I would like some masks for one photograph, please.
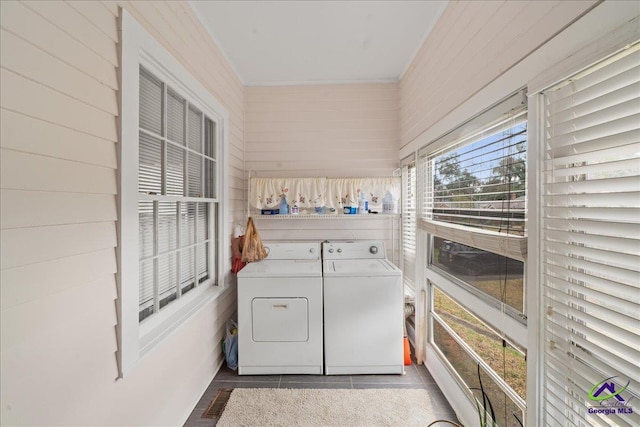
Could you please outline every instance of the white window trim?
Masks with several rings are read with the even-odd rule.
[[[230,265],[228,245],[218,243],[215,252],[217,259],[216,277],[211,281],[219,286],[199,286],[174,303],[170,304],[151,321],[141,325],[138,320],[138,273],[139,267],[138,244],[138,160],[139,70],[141,65],[182,93],[187,94],[194,104],[217,122],[218,126],[218,205],[216,237],[220,243],[229,235],[228,216],[227,176],[228,154],[226,147],[228,143],[228,112],[204,87],[125,10],[121,8],[120,25],[121,42],[120,83],[119,187],[118,256],[118,357],[119,377],[123,378],[150,350],[197,312],[221,294],[227,281]]]
[[[453,406],[459,418],[466,424],[474,424],[472,420],[477,419],[476,407],[470,392],[458,380],[459,376],[449,364],[442,352],[431,340],[434,319],[429,314],[433,306],[432,284],[440,288],[466,309],[475,314],[485,323],[506,337],[505,338],[530,352],[535,350],[529,347],[529,327],[527,322],[516,319],[517,313],[508,307],[502,307],[480,292],[468,286],[462,281],[435,268],[430,268],[428,259],[433,249],[433,236],[447,238],[524,262],[525,316],[530,306],[526,301],[527,296],[526,273],[528,267],[527,246],[528,236],[508,235],[466,226],[429,220],[426,216],[426,192],[424,187],[429,179],[428,175],[427,158],[460,140],[475,140],[483,137],[484,129],[490,128],[494,124],[502,122],[510,115],[527,109],[527,99],[522,88],[515,92],[418,150],[418,185],[417,192],[419,199],[417,219],[418,248],[419,254],[417,259],[425,260],[425,265],[421,266],[423,277],[418,279],[420,294],[425,293],[426,301],[420,303],[418,310],[424,318],[425,330],[420,332],[424,334],[425,364],[434,374],[435,379]],[[526,419],[527,413],[526,403],[507,385],[503,390],[524,412]],[[497,380],[501,378],[487,369],[487,374]],[[528,129],[527,134],[527,147],[530,143]],[[481,307],[481,313],[473,310]]]

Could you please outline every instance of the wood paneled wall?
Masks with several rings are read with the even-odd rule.
[[[254,176],[264,177],[353,176],[390,176],[398,166],[397,149],[399,130],[398,118],[399,102],[397,83],[382,84],[362,84],[250,87],[246,88],[245,136],[246,140],[245,167]],[[388,218],[378,219],[351,218],[338,220],[270,219],[256,216],[256,225],[264,240],[312,240],[377,239],[384,240],[390,257],[397,260],[398,234],[398,223]]]
[[[573,1],[556,0],[550,1],[451,1],[400,80],[400,147],[405,146],[479,91],[531,53],[591,8],[598,1],[588,0]],[[485,108],[500,100],[489,100]]]
[[[233,218],[244,216],[244,88],[186,2],[39,1],[31,2],[1,1],[0,6],[0,69],[1,170],[0,174],[1,306],[1,374],[2,403],[0,425],[182,425],[222,360],[220,345],[226,319],[235,313],[235,291],[232,287],[163,341],[124,380],[117,380],[116,297],[117,152],[119,7],[123,6],[227,108],[230,114],[229,179]]]
[[[396,83],[384,84],[364,84],[295,86],[247,87],[246,93],[245,136],[246,140],[245,167],[261,177],[286,176],[379,176],[390,175],[397,166],[397,152],[399,96]]]

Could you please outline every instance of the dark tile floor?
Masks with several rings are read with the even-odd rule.
[[[239,376],[236,372],[229,369],[224,365],[212,381],[184,425],[186,427],[211,427],[216,425],[216,420],[201,417],[220,388],[307,388],[348,389],[401,388],[424,389],[429,390],[432,406],[437,409],[437,418],[457,421],[455,413],[436,384],[431,375],[423,365],[418,365],[414,362],[411,366],[405,366],[406,375],[356,375],[334,376],[304,375],[273,375]]]

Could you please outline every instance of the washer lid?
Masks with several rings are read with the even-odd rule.
[[[397,276],[402,274],[401,270],[396,267],[393,263],[386,259],[354,259],[349,260],[325,260],[323,266],[324,277],[331,277],[374,276]]]
[[[258,262],[248,263],[238,274],[238,278],[257,277],[262,277],[266,278],[273,277],[322,277],[322,263],[318,260],[270,260],[266,259]]]

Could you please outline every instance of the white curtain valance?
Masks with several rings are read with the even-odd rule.
[[[326,202],[326,178],[322,177],[316,177],[312,178],[250,178],[249,202],[252,206],[257,209],[273,208],[279,206],[283,197],[285,197],[288,205],[293,206],[295,205],[301,208],[312,208],[325,206]]]
[[[364,193],[370,207],[382,207],[383,200],[387,192],[391,194],[395,201],[399,200],[401,193],[401,177],[365,177],[363,178],[327,178],[328,193],[327,198],[327,206],[333,208],[341,210],[345,206],[350,206],[357,205],[360,198],[360,193]]]
[[[371,207],[381,208],[385,195],[389,192],[395,201],[400,200],[401,190],[401,177],[330,178],[319,177],[311,178],[250,178],[249,199],[250,205],[257,209],[275,208],[279,206],[283,197],[285,197],[288,205],[303,208],[328,207],[341,211],[344,206],[357,205],[361,192],[363,192]]]

